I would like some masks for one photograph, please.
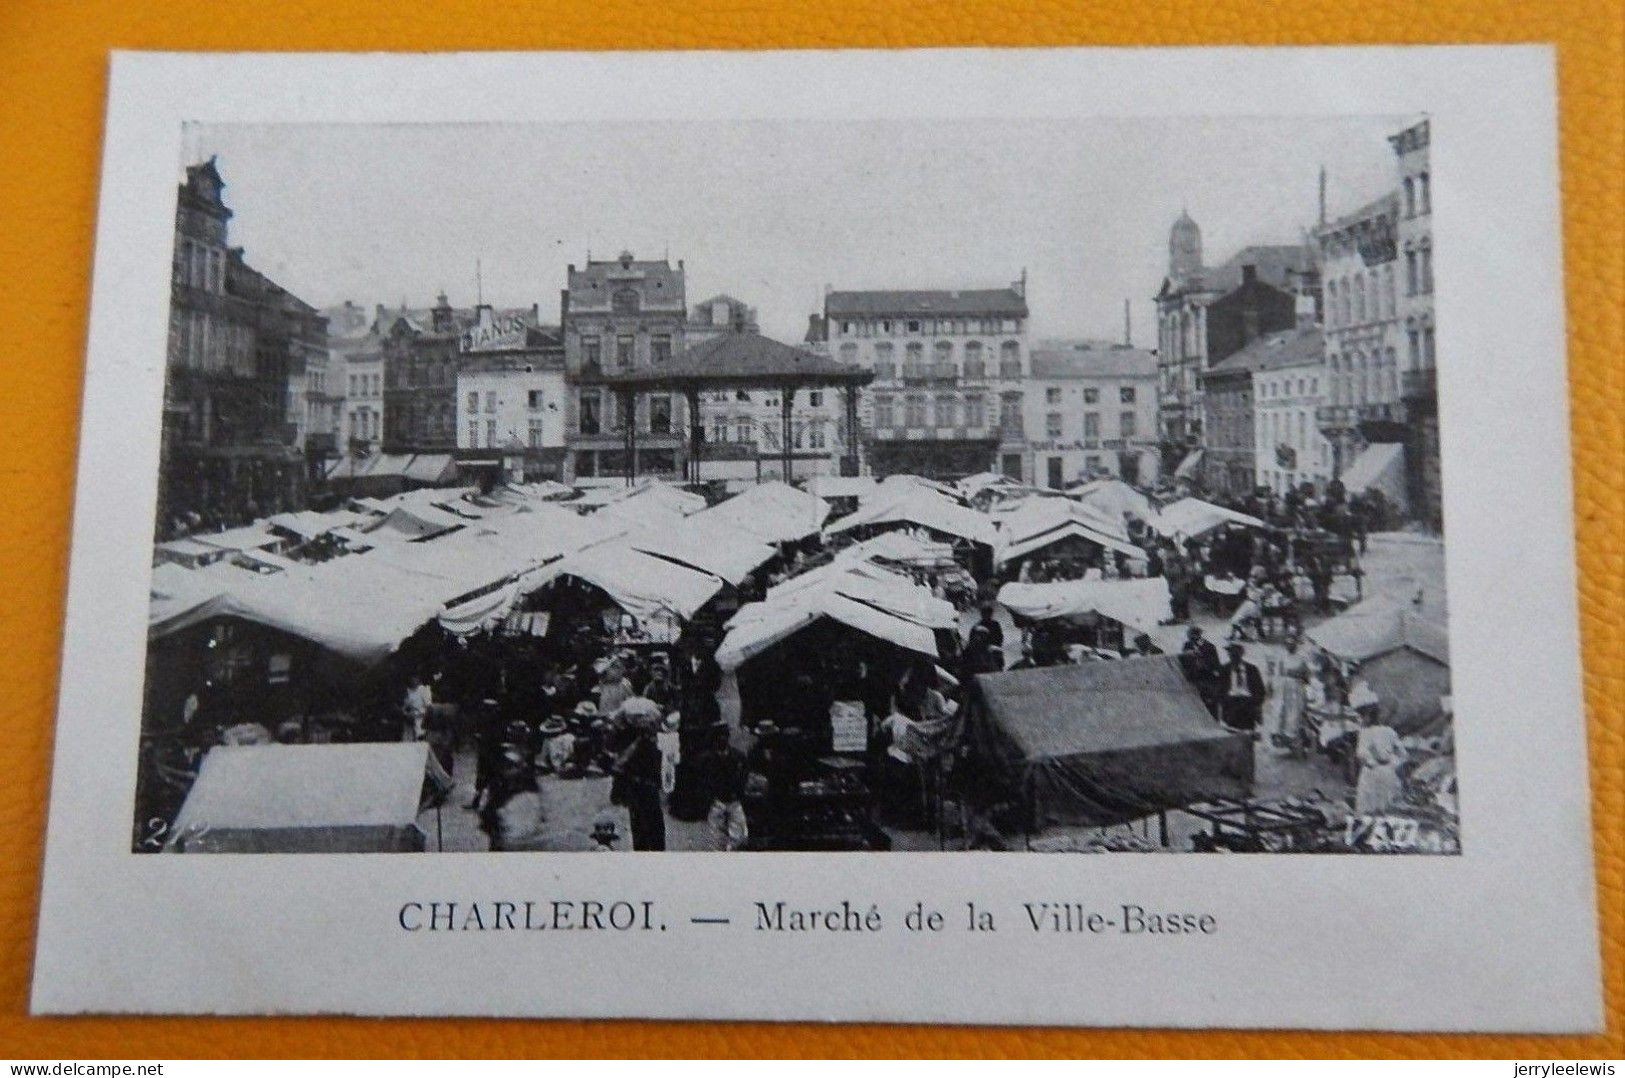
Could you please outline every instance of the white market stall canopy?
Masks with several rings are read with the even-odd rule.
[[[999,522],[999,544],[996,550],[995,562],[1001,564],[1030,554],[1068,538],[1077,537],[1130,558],[1145,559],[1145,551],[1129,542],[1122,525],[1085,506],[1066,498],[1033,498],[1025,501],[1012,511],[1001,515]]]
[[[952,605],[903,577],[866,562],[828,564],[771,589],[765,601],[744,606],[728,623],[728,631],[717,653],[717,662],[726,670],[737,669],[741,664],[821,619],[829,618],[883,641],[932,658],[939,657],[934,630],[955,628],[958,616]]]
[[[506,615],[519,591],[550,564],[619,533],[600,523],[553,506],[497,510],[483,520],[462,522],[455,531],[424,541],[383,543],[374,549],[312,564],[257,559],[268,572],[256,572],[225,561],[197,571],[162,565],[153,573],[148,638],[157,639],[214,617],[232,617],[297,636],[361,665],[371,665],[390,655],[406,639],[436,617],[451,631],[465,633]]]
[[[1122,480],[1114,478],[1101,478],[1085,482],[1068,489],[1067,496],[1115,520],[1122,521],[1125,513],[1130,513],[1144,521],[1150,521],[1157,512],[1149,497]]]
[[[686,621],[722,589],[723,581],[720,577],[630,547],[621,539],[590,548],[553,564],[525,581],[527,589],[533,589],[563,576],[570,576],[594,585],[607,593],[617,606],[643,623],[658,623],[671,618]]]
[[[819,533],[830,508],[822,498],[780,482],[773,481],[758,484],[715,506],[698,513],[696,517],[724,527],[741,529],[769,543],[794,542]]]
[[[428,760],[428,745],[417,743],[216,746],[210,750],[174,824],[168,849],[172,852],[383,852],[422,849],[423,835],[415,828]]]
[[[833,476],[825,475],[813,477],[805,481],[805,488],[807,492],[824,500],[843,498],[865,498],[877,490],[877,481],[868,476]]]
[[[1034,584],[1012,583],[1000,588],[997,601],[1015,614],[1035,620],[1043,620],[1097,614],[1142,631],[1148,631],[1171,618],[1170,596],[1165,578],[1110,580],[1094,579]]]
[[[1402,443],[1374,443],[1365,448],[1341,477],[1347,492],[1351,495],[1371,490],[1380,490],[1391,503],[1401,506],[1406,505],[1405,451]]]
[[[941,567],[954,561],[952,544],[937,542],[906,531],[898,530],[885,532],[841,550],[835,557],[835,561],[881,561],[923,567]]]
[[[719,577],[731,585],[737,586],[749,573],[777,556],[777,550],[747,531],[710,518],[707,512],[680,520],[670,528],[648,529],[627,535],[623,542],[632,549],[676,562],[684,566]]]
[[[826,535],[836,535],[861,526],[912,525],[993,547],[998,539],[995,527],[987,515],[966,507],[938,492],[911,484],[900,484],[896,494],[883,488],[872,501],[862,506],[855,512],[837,521],[826,530]]]
[[[1266,527],[1263,520],[1192,497],[1188,497],[1166,506],[1149,521],[1153,528],[1166,537],[1197,537],[1228,523],[1261,529]]]

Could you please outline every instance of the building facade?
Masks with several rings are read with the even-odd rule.
[[[1295,327],[1297,295],[1319,299],[1321,278],[1316,253],[1311,245],[1256,245],[1245,248],[1223,263],[1211,267],[1204,264],[1200,227],[1184,212],[1170,229],[1168,271],[1155,298],[1158,314],[1158,412],[1165,462],[1171,467],[1205,442],[1203,372],[1258,336]]]
[[[1309,483],[1317,493],[1323,492],[1332,475],[1331,445],[1321,433],[1316,419],[1326,381],[1323,332],[1317,325],[1271,336],[1264,340],[1262,361],[1252,373],[1252,398],[1254,406],[1254,438],[1256,461],[1253,483],[1284,495],[1288,490]]]
[[[876,475],[911,473],[947,479],[992,469],[1028,483],[1034,478],[1025,425],[1025,386],[1028,373],[1026,275],[1010,287],[978,290],[826,291],[824,314],[808,337],[823,336],[825,340],[811,342],[837,361],[870,369],[875,376],[860,405],[866,468]]]
[[[637,474],[679,476],[686,465],[687,423],[685,402],[671,393],[644,393],[634,396],[633,415],[627,416],[621,398],[607,387],[606,377],[658,367],[669,362],[684,349],[688,319],[683,262],[639,260],[628,250],[615,259],[569,266],[560,305],[566,369],[572,390],[566,403],[566,478],[628,475],[623,423],[637,423]]]
[[[1399,167],[1401,190],[1397,240],[1403,265],[1398,316],[1405,342],[1400,387],[1407,427],[1407,482],[1413,515],[1433,531],[1443,531],[1442,485],[1437,401],[1431,223],[1430,123],[1426,118],[1389,138]]]
[[[342,397],[337,439],[339,452],[362,456],[379,449],[383,435],[383,370],[381,337],[374,331],[374,315],[366,308],[349,301],[341,305],[325,308],[322,313],[327,318],[329,335],[328,362],[329,375]]]
[[[1254,490],[1262,460],[1293,456],[1274,441],[1259,441],[1258,373],[1278,363],[1319,363],[1324,335],[1315,320],[1312,298],[1299,296],[1297,324],[1291,329],[1267,333],[1252,340],[1204,372],[1201,379],[1204,391],[1204,479],[1211,491],[1240,496]]]
[[[456,391],[460,330],[463,323],[443,292],[425,320],[418,312],[400,312],[379,327],[384,378],[383,449],[393,453],[450,452],[456,445]]]
[[[456,399],[457,459],[465,469],[477,462],[499,465],[510,479],[558,479],[562,473],[567,434],[566,428],[568,391],[562,336],[555,327],[534,327],[516,317],[504,333],[484,332],[501,328],[487,306],[479,309],[476,325],[466,334],[457,377]]]
[[[1407,440],[1399,364],[1402,335],[1399,307],[1400,273],[1398,239],[1401,198],[1396,190],[1316,230],[1325,279],[1325,338],[1327,398],[1318,411],[1319,427],[1331,446],[1333,476],[1345,477],[1371,445],[1401,443]]]
[[[1152,353],[1122,345],[1054,342],[1032,352],[1025,391],[1027,444],[1032,454],[1034,484],[1060,490],[1086,479],[1108,475],[1136,484],[1154,482],[1158,473],[1157,358]]]
[[[197,527],[234,523],[304,505],[306,473],[293,423],[293,377],[302,375],[308,356],[325,348],[325,323],[316,311],[248,266],[241,250],[229,246],[231,211],[224,202],[224,181],[214,159],[186,168],[184,181],[178,185],[156,527],[159,534],[178,534]]]

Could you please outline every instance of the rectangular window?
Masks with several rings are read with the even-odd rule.
[[[651,362],[655,364],[662,364],[670,360],[672,353],[672,338],[668,335],[656,335],[651,338]]]
[[[1062,435],[1062,415],[1058,412],[1051,412],[1046,414],[1046,437],[1052,439],[1059,439]]]
[[[951,428],[956,425],[957,417],[956,399],[951,396],[938,396],[935,401],[935,411],[936,427],[941,428]]]
[[[736,440],[740,443],[748,443],[752,441],[751,432],[751,420],[747,417],[741,416],[736,418],[735,426],[736,436]]]
[[[628,335],[617,336],[616,349],[616,359],[618,368],[622,370],[630,369],[634,365],[635,349],[635,337]]]
[[[528,390],[527,397],[527,405],[529,410],[538,410],[542,409],[544,402],[544,394],[542,390]]]
[[[478,421],[470,419],[467,423],[467,448],[475,448],[479,447],[479,432]]]
[[[579,404],[578,426],[580,434],[595,435],[601,433],[602,428],[601,397],[597,389],[584,389],[580,391]]]
[[[1120,403],[1131,404],[1135,402],[1136,398],[1136,391],[1135,387],[1129,386],[1122,386],[1119,390]]]
[[[819,390],[810,390],[809,395],[808,402],[811,407],[816,408],[821,407],[823,402],[823,393]]]
[[[911,428],[922,428],[926,425],[925,410],[925,397],[916,395],[911,395],[905,398],[905,426]]]
[[[487,446],[493,448],[497,446],[497,422],[494,420],[486,420],[486,434]]]
[[[670,434],[672,429],[672,397],[668,394],[654,394],[649,397],[649,429],[652,433],[661,434]]]
[[[485,394],[485,411],[488,413],[494,413],[497,408],[497,394],[493,391],[487,391]]]
[[[814,419],[809,423],[808,432],[810,447],[814,449],[825,449],[825,422],[821,419]]]
[[[544,431],[543,420],[539,418],[530,418],[528,426],[528,443],[531,448],[539,448],[543,446]]]
[[[1087,440],[1097,440],[1100,436],[1100,415],[1096,412],[1089,412],[1084,415],[1083,437]]]
[[[599,336],[582,336],[581,341],[581,350],[582,370],[591,373],[597,373],[601,368],[601,344]]]
[[[1137,437],[1136,420],[1136,413],[1132,411],[1124,411],[1120,414],[1119,429],[1119,437],[1126,439],[1131,439]]]
[[[972,395],[965,398],[965,409],[964,424],[969,428],[982,428],[986,422],[985,403],[981,395]]]
[[[470,392],[467,396],[467,410],[470,414],[479,412],[479,394],[476,392]]]
[[[727,417],[712,417],[710,429],[710,438],[712,442],[721,443],[728,441],[728,426]]]
[[[877,428],[891,428],[894,424],[893,399],[888,396],[876,396],[874,403],[874,422]]]
[[[1083,395],[1084,403],[1089,404],[1095,404],[1099,402],[1099,389],[1096,387],[1088,387],[1083,390]]]
[[[1051,405],[1055,405],[1061,403],[1061,390],[1057,387],[1049,387],[1045,389],[1046,403]]]

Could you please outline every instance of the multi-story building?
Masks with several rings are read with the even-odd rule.
[[[324,309],[329,331],[329,378],[343,397],[337,443],[340,452],[362,457],[380,448],[383,435],[383,378],[382,339],[373,327],[374,317],[364,307],[348,301],[341,305]]]
[[[1249,493],[1257,484],[1263,460],[1276,454],[1276,443],[1258,440],[1260,403],[1258,388],[1259,373],[1280,362],[1304,363],[1311,353],[1317,363],[1324,338],[1316,322],[1312,297],[1299,296],[1296,327],[1262,335],[1205,370],[1201,376],[1204,398],[1204,477],[1210,490],[1237,495]],[[1304,422],[1314,423],[1313,407]]]
[[[863,366],[876,374],[859,408],[868,470],[876,474],[912,473],[935,477],[954,477],[993,469],[1023,481],[1032,481],[1031,454],[1026,445],[1024,394],[1028,371],[1026,277],[1006,288],[966,290],[826,291],[824,313],[809,332],[810,343],[842,363]]]
[[[1150,483],[1158,475],[1157,360],[1151,352],[1102,342],[1046,342],[1049,347],[1033,349],[1030,358],[1030,371],[1025,390],[1025,424],[1036,484],[1062,489],[1081,480],[1104,475],[1117,476],[1131,483]]]
[[[480,307],[475,326],[465,333],[456,391],[458,463],[466,469],[482,464],[499,466],[510,479],[560,478],[565,453],[568,391],[562,335],[555,327],[536,327],[513,315],[506,326],[495,320],[489,307]]]
[[[223,201],[224,182],[214,159],[187,168],[177,193],[169,334],[160,461],[157,531],[171,535],[201,525],[230,523],[303,505],[305,468],[290,421],[290,376],[302,372],[309,356],[325,347],[325,328],[319,313],[247,266],[241,251],[229,246],[228,227],[232,212]]]
[[[1332,447],[1319,430],[1316,411],[1324,399],[1325,373],[1324,337],[1320,327],[1310,324],[1263,338],[1254,348],[1261,355],[1251,374],[1254,423],[1255,468],[1252,483],[1284,495],[1289,489],[1308,484],[1321,493],[1332,476]]]
[[[463,355],[477,333],[490,333],[489,329],[477,330],[481,308],[467,309],[453,308],[444,292],[438,296],[436,306],[425,311],[402,308],[392,312],[380,306],[374,328],[381,340],[383,375],[383,448],[389,452],[450,453],[458,446],[457,409],[457,377]],[[490,311],[493,325],[536,324],[536,307]]]
[[[1436,383],[1431,221],[1430,123],[1426,118],[1389,138],[1398,162],[1402,193],[1396,240],[1404,266],[1398,316],[1405,343],[1400,388],[1409,434],[1407,441],[1407,483],[1413,515],[1435,531],[1442,531],[1442,489]]]
[[[567,285],[561,296],[561,326],[564,337],[566,373],[574,389],[566,403],[566,477],[627,475],[623,422],[637,423],[636,473],[679,476],[686,463],[686,403],[671,393],[640,393],[635,396],[632,416],[623,415],[622,398],[605,383],[614,374],[658,368],[683,350],[688,319],[683,262],[640,260],[624,250],[617,259],[568,266]]]
[[[1245,248],[1220,265],[1204,266],[1200,226],[1186,213],[1182,213],[1170,230],[1168,271],[1155,298],[1158,312],[1159,421],[1166,464],[1172,466],[1204,443],[1203,372],[1260,335],[1293,328],[1296,321],[1296,295],[1320,296],[1320,274],[1314,249],[1308,245],[1256,245]]]
[[[1402,334],[1398,303],[1398,226],[1402,201],[1398,192],[1392,191],[1316,230],[1325,283],[1326,400],[1318,410],[1318,424],[1332,447],[1332,473],[1339,479],[1368,470],[1359,461],[1372,445],[1404,444],[1408,437],[1400,391],[1399,352]],[[1384,449],[1371,459],[1387,460],[1394,454]]]

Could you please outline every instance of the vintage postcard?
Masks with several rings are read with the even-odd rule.
[[[352,56],[119,55],[112,69],[61,704],[34,1003],[41,1012],[474,1014],[1346,1028],[1589,1030],[1601,1014],[1572,560],[1552,54],[1542,48]]]

